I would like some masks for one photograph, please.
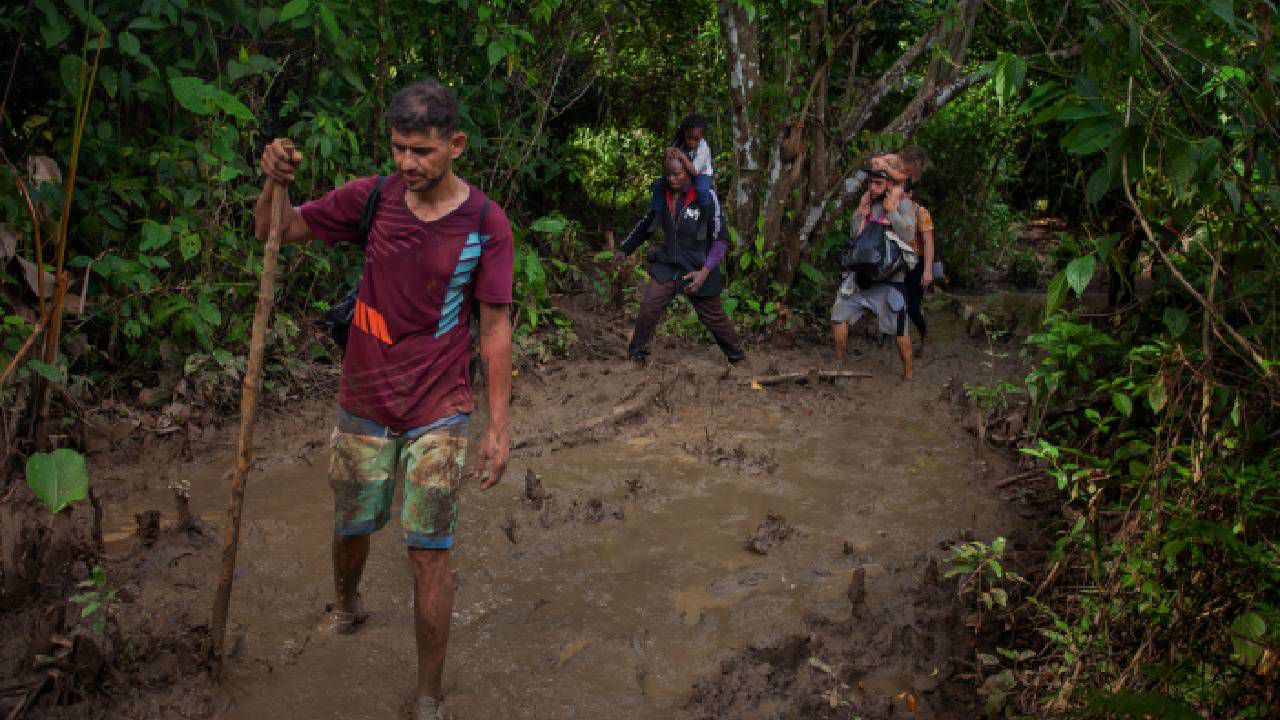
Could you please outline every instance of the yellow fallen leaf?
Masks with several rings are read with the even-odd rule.
[[[899,700],[903,700],[906,698],[907,694],[904,690],[896,695],[896,699]]]
[[[512,370],[512,375],[513,377],[518,376],[519,372],[518,370]]]
[[[751,382],[751,389],[756,390],[764,390],[763,386],[756,380],[754,378]]]

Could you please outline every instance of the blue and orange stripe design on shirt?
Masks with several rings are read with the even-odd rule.
[[[483,243],[490,238],[477,232],[470,232],[459,256],[458,262],[450,282],[443,305],[440,319],[435,336],[440,337],[456,327],[459,321],[464,296],[463,292],[477,265],[480,257]]]

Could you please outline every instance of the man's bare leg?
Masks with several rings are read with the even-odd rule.
[[[430,698],[443,699],[442,677],[454,598],[454,584],[449,562],[449,551],[441,549],[424,549],[410,548],[408,552],[415,585],[415,628],[418,657],[418,678],[416,699]]]
[[[913,377],[912,344],[909,337],[904,336],[896,338],[897,347],[903,364],[903,378],[910,381]]]
[[[358,588],[370,548],[370,535],[335,535],[332,546],[332,552],[336,605],[337,610],[346,613],[358,613]]]
[[[832,322],[832,337],[834,342],[836,359],[837,363],[843,365],[846,357],[848,334],[848,324],[841,322]]]

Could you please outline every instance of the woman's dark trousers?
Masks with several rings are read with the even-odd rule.
[[[627,352],[632,359],[642,360],[648,355],[647,347],[662,317],[663,313],[676,294],[676,281],[664,282],[651,278],[644,291],[636,321],[635,330]],[[700,320],[710,332],[730,362],[737,362],[745,358],[736,329],[724,310],[719,294],[713,296],[703,297],[687,296]]]

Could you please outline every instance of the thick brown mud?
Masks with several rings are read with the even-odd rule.
[[[1008,535],[1019,523],[992,485],[1010,472],[1004,459],[978,454],[953,405],[954,382],[994,383],[988,342],[968,337],[964,318],[939,309],[914,382],[900,380],[895,348],[855,333],[850,369],[867,370],[872,378],[752,387],[751,376],[832,367],[829,348],[811,341],[755,349],[751,369],[727,371],[714,345],[658,338],[649,367],[635,368],[623,362],[623,321],[576,316],[579,341],[566,358],[518,370],[511,413],[516,444],[505,482],[486,493],[466,483],[454,559],[457,593],[445,680],[449,711],[458,718],[885,717],[894,712],[929,718],[973,717],[974,694],[958,677],[971,655],[953,586],[935,582],[943,546],[957,538]],[[104,681],[113,696],[79,705],[107,717],[390,718],[404,715],[416,667],[409,573],[396,522],[375,536],[361,591],[370,619],[354,636],[333,636],[317,630],[331,596],[332,493],[326,481],[333,404],[322,398],[263,414],[248,491],[231,613],[230,651],[219,686],[201,671],[197,653],[211,605],[234,443],[231,429],[206,435],[191,451],[124,449],[89,461],[103,504],[108,573],[122,583],[118,640],[134,648],[124,676]],[[192,507],[205,534],[177,533],[169,484],[189,481]],[[47,698],[27,712],[30,717],[86,716],[70,706],[55,708]]]

